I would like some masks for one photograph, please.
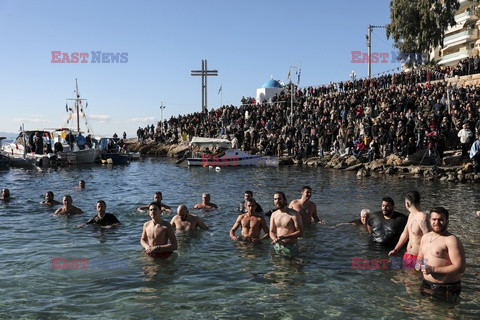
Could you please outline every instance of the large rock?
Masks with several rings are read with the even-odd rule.
[[[370,162],[366,167],[370,169],[370,171],[378,172],[379,171],[384,169],[384,166],[386,162],[385,159],[378,159]]]
[[[443,164],[449,166],[457,166],[462,164],[462,162],[461,155],[453,155],[451,156],[445,156],[443,159]]]
[[[403,160],[398,156],[394,154],[392,154],[388,156],[386,161],[387,165],[399,166],[403,164]]]
[[[412,174],[421,174],[423,173],[423,169],[421,167],[417,166],[410,166],[409,168],[409,172]]]
[[[357,164],[356,164],[352,166],[346,168],[345,170],[348,171],[356,171],[360,169],[361,168],[363,168],[363,164],[361,163]]]
[[[349,167],[357,163],[357,159],[353,155],[349,157],[345,160],[345,163],[348,168]]]
[[[178,158],[183,157],[183,156],[189,149],[188,145],[173,145],[171,146],[170,146],[167,152],[167,155],[170,157],[176,157]]]

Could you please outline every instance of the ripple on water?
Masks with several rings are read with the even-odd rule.
[[[0,317],[27,318],[56,318],[129,319],[161,314],[166,318],[190,319],[231,318],[303,319],[322,318],[371,318],[374,309],[376,318],[402,318],[413,316],[422,319],[437,317],[473,319],[479,311],[478,282],[479,270],[476,252],[479,244],[476,236],[480,221],[471,215],[480,205],[479,189],[472,185],[445,185],[422,180],[401,180],[389,177],[358,179],[354,174],[311,167],[245,168],[225,168],[219,173],[207,169],[173,165],[171,161],[146,159],[126,166],[92,166],[39,170],[12,170],[0,173],[2,185],[8,186],[16,200],[8,204],[0,204],[0,282]],[[398,210],[405,212],[402,196],[413,187],[421,191],[425,210],[441,204],[451,211],[450,229],[463,240],[467,254],[467,263],[462,302],[454,307],[435,303],[420,296],[417,290],[419,281],[398,270],[352,270],[352,257],[371,258],[386,258],[386,252],[371,251],[367,245],[368,233],[360,228],[349,225],[330,228],[336,224],[357,218],[361,208],[379,209],[382,195],[393,195]],[[266,210],[273,208],[273,191],[284,191],[289,201],[300,196],[302,185],[310,185],[314,190],[312,200],[317,204],[319,216],[326,223],[308,229],[299,244],[300,255],[292,260],[275,255],[269,241],[255,247],[231,241],[228,234],[237,216],[237,206],[245,190],[253,190],[255,199]],[[143,223],[149,219],[148,213],[135,211],[137,207],[150,202],[155,191],[163,191],[164,201],[174,209],[182,203],[203,219],[211,229],[187,235],[178,233],[179,251],[167,260],[152,259],[143,253],[139,244]],[[52,190],[59,201],[64,194],[71,194],[76,205],[84,210],[85,214],[69,218],[52,216],[53,209],[38,204],[47,190]],[[107,203],[107,211],[115,213],[122,223],[119,228],[108,230],[76,227],[95,214],[95,202],[103,198]],[[89,269],[52,269],[52,256],[64,259],[90,259]],[[220,209],[208,212],[192,210],[193,205],[200,201],[202,192],[209,192]],[[80,179],[86,180],[86,190],[74,189]],[[107,268],[108,262],[122,261],[122,267]],[[94,269],[90,263],[103,259],[103,265]],[[168,221],[173,217],[173,213],[163,217]]]

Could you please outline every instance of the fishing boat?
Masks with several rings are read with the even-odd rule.
[[[227,139],[193,137],[190,143],[192,150],[192,157],[186,159],[189,166],[206,166],[210,167],[233,166],[278,166],[278,159],[279,158],[261,155],[252,155],[247,152],[237,149],[230,148],[231,142]]]
[[[100,138],[99,143],[99,147],[101,160],[102,164],[124,165],[129,163],[129,155],[122,153],[121,147],[111,138]]]
[[[87,99],[81,98],[78,88],[78,82],[76,78],[75,98],[69,98],[65,107],[66,110],[69,114],[66,125],[74,123],[74,117],[76,120],[76,128],[66,127],[59,128],[51,131],[53,139],[55,153],[66,162],[78,164],[85,163],[92,163],[100,158],[100,152],[91,136],[91,130],[88,124],[84,108],[88,107]],[[84,118],[87,126],[87,136],[82,135],[85,131],[81,131],[80,124],[80,117]],[[73,101],[74,104],[73,108],[68,106],[68,101]],[[83,102],[87,102],[84,107]]]
[[[31,150],[34,148],[33,143],[29,144],[29,137],[31,137],[32,141],[34,136],[36,135],[37,131],[25,131],[23,124],[20,128],[20,132],[16,139],[6,144],[2,144],[0,139],[0,146],[1,154],[9,159],[8,162],[10,167],[31,168],[35,166],[46,166],[50,160],[50,155],[42,153],[36,153]],[[44,140],[42,137],[42,144]],[[43,131],[42,136],[43,138]]]

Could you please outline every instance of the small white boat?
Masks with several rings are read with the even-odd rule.
[[[274,157],[259,155],[252,155],[247,152],[237,149],[230,149],[230,140],[224,139],[193,137],[191,143],[190,143],[193,148],[198,148],[200,152],[194,152],[192,157],[186,159],[189,166],[219,167],[226,166],[258,166],[262,167],[269,166],[278,166],[278,158]],[[224,151],[224,153],[220,156],[213,155],[210,148],[215,148],[219,151]]]

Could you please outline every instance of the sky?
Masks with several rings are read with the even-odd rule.
[[[292,81],[297,82],[300,70],[300,87],[317,86],[350,79],[353,70],[358,78],[367,77],[367,63],[352,63],[352,51],[367,52],[366,39],[368,25],[383,26],[389,23],[389,10],[388,1],[371,0],[342,2],[301,0],[293,1],[248,0],[236,1],[223,0],[129,1],[67,1],[0,0],[0,38],[2,42],[0,53],[0,132],[17,132],[23,123],[28,130],[65,127],[69,116],[65,109],[66,99],[74,97],[75,79],[78,80],[80,96],[89,104],[84,109],[91,132],[99,136],[121,135],[125,130],[128,137],[136,136],[136,129],[171,117],[201,111],[201,77],[191,76],[191,71],[201,69],[202,58],[208,60],[208,70],[218,70],[218,76],[207,77],[209,110],[224,105],[239,106],[242,97],[255,97],[257,88],[271,78],[288,84],[289,69]],[[372,63],[372,76],[397,70],[400,64],[392,61],[393,41],[386,38],[385,28],[374,28],[372,34],[372,52],[390,54],[384,63]],[[91,53],[99,51],[107,57],[111,54],[124,54],[119,62],[95,61]],[[67,58],[74,62],[74,52],[90,54],[76,62],[66,63]],[[82,131],[86,121],[81,118]]]

